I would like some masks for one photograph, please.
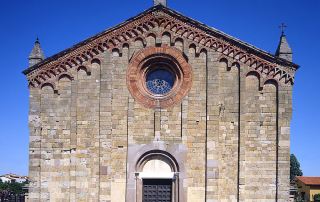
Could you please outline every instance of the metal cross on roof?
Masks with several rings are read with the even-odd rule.
[[[282,24],[278,27],[281,29],[282,36],[284,33],[284,32],[287,27],[288,26],[284,23],[280,23]]]

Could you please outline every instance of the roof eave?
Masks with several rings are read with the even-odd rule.
[[[69,52],[74,50],[90,42],[103,35],[113,31],[137,19],[138,19],[144,15],[160,8],[164,8],[164,6],[162,5],[156,5],[146,10],[135,16],[130,18],[123,22],[115,26],[105,30],[88,38],[88,39],[82,41],[76,44],[71,47],[57,53],[45,59],[39,63],[27,68],[21,72],[25,75],[29,74],[31,72],[41,66],[55,60],[56,59],[64,55]]]
[[[296,71],[300,66],[294,63],[278,57],[254,46],[248,43],[244,42],[221,31],[211,27],[207,26],[207,25],[192,19],[183,15],[176,11],[164,6],[160,4],[152,7],[131,18],[116,26],[110,28],[99,33],[64,50],[52,56],[45,59],[39,63],[30,67],[29,67],[22,72],[23,74],[27,75],[41,66],[55,60],[72,51],[90,42],[103,35],[113,31],[135,20],[140,18],[146,14],[158,10],[165,10],[170,13],[177,17],[181,20],[189,23],[194,26],[198,26],[208,34],[222,39],[228,42],[230,42],[245,50],[269,61],[269,62],[276,63],[280,65],[287,66],[294,68]]]
[[[236,44],[242,48],[250,52],[250,51],[261,54],[261,55],[265,60],[267,56],[271,61],[269,62],[273,62],[280,63],[283,65],[292,67],[296,69],[300,67],[299,65],[294,63],[278,57],[254,46],[241,40],[227,34],[221,31],[211,27],[205,24],[188,17],[187,17],[180,13],[176,11],[166,7],[163,9],[167,9],[170,12],[180,17],[181,20],[186,20],[190,23],[192,24],[200,27],[209,34],[210,34],[217,37],[221,37],[225,40],[229,42],[230,41]]]

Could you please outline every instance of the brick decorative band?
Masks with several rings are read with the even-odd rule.
[[[173,47],[164,46],[162,47],[148,47],[137,52],[131,60],[127,72],[127,84],[129,91],[136,101],[148,108],[165,108],[170,107],[181,102],[182,99],[187,95],[191,88],[192,84],[192,71],[191,67],[183,55],[181,51]],[[175,82],[171,90],[167,94],[161,95],[156,95],[152,93],[147,89],[146,84],[146,72],[150,71],[150,68],[155,68],[156,64],[161,64],[159,65],[164,66],[175,75]]]

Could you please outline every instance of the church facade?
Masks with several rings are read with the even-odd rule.
[[[251,201],[287,201],[289,197],[290,145],[290,123],[292,111],[292,88],[297,65],[292,62],[292,52],[283,33],[277,52],[273,55],[182,15],[166,7],[166,1],[155,1],[155,6],[133,18],[113,28],[107,30],[45,60],[38,39],[29,58],[30,67],[24,71],[29,83],[30,99],[29,125],[30,131],[30,149],[29,176],[31,181],[29,192],[30,201],[61,201],[148,202],[155,201],[178,202]]]

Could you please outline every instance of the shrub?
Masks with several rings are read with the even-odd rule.
[[[319,194],[315,194],[314,197],[314,201],[316,202],[320,202],[320,192]]]

